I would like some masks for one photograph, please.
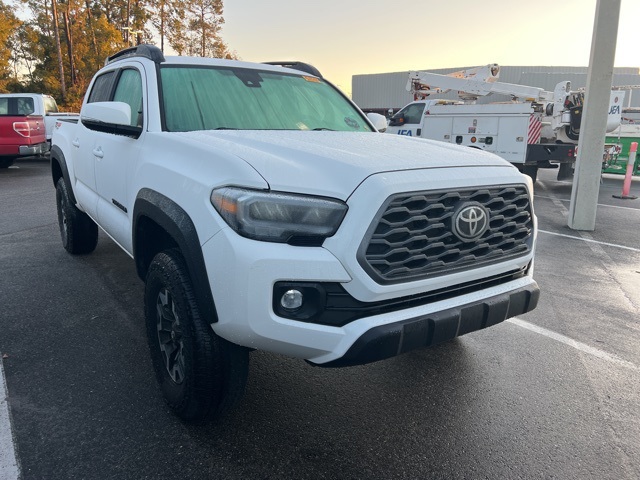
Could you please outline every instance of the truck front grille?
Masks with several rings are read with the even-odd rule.
[[[511,258],[527,255],[533,247],[533,217],[528,192],[524,185],[476,188],[458,191],[453,190],[416,192],[393,195],[386,200],[376,216],[358,251],[358,259],[360,264],[377,283],[385,284],[412,281],[468,269],[491,263],[498,263]]]

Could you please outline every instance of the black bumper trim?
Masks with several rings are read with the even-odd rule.
[[[452,339],[456,337],[494,325],[514,316],[526,313],[534,309],[538,302],[540,290],[534,281],[531,285],[483,300],[443,311],[373,328],[364,333],[341,358],[327,363],[313,365],[331,368],[365,364],[388,358],[420,348],[429,347]]]
[[[279,281],[274,285],[272,307],[277,316],[294,320],[330,326],[343,326],[358,319],[407,309],[456,297],[503,284],[524,277],[530,267],[530,264],[523,268],[479,280],[421,293],[410,296],[400,297],[382,301],[372,302],[362,302],[352,297],[345,289],[343,285],[338,283],[292,282]],[[288,289],[296,289],[302,291],[306,300],[303,308],[293,311],[287,311],[280,304],[281,297]]]

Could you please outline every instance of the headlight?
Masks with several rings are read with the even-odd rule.
[[[326,238],[335,234],[346,213],[348,207],[345,203],[332,199],[284,193],[253,190],[234,187],[224,187],[212,191],[211,203],[232,229],[242,236],[256,240],[304,245],[319,245]]]

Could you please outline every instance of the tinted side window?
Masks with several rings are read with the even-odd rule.
[[[34,102],[32,98],[28,97],[7,97],[0,99],[0,115],[31,115],[34,111]]]
[[[23,98],[17,98],[17,115],[30,115],[34,113],[34,102],[33,98],[27,97]]]
[[[88,101],[88,103],[98,102],[105,101],[109,101],[114,79],[115,79],[115,71],[111,71],[103,74],[96,78],[91,91]]]
[[[408,105],[405,109],[398,113],[397,116],[404,116],[405,122],[407,124],[418,124],[421,122],[421,118],[424,108],[425,103],[420,103],[416,104],[412,104]]]
[[[142,99],[142,82],[140,73],[136,70],[132,69],[124,69],[118,80],[114,96],[113,101],[118,101],[126,103],[131,107],[131,125],[141,127],[143,124]]]

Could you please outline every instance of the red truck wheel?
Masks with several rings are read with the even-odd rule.
[[[7,168],[14,164],[15,158],[15,157],[7,157],[3,158],[0,158],[0,168]]]

